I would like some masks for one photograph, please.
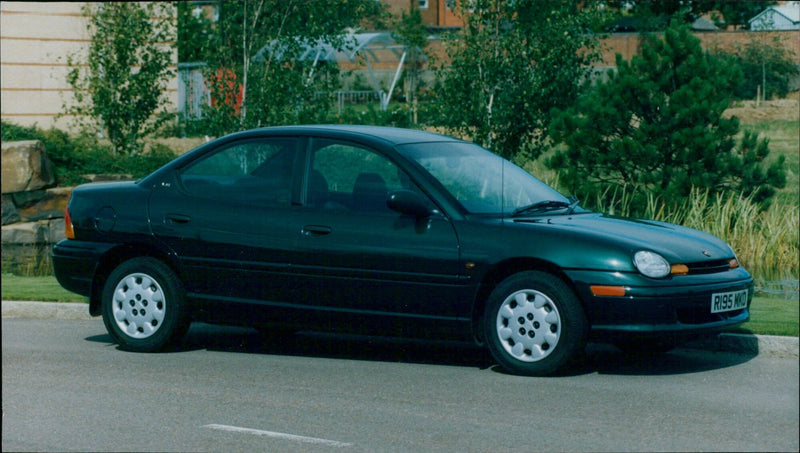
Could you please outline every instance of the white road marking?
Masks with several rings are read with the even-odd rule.
[[[211,429],[250,434],[294,441],[305,443],[323,445],[337,447],[348,447],[353,445],[348,443],[324,439],[302,436],[291,434],[246,428],[234,426],[215,424],[208,424],[201,427]]]

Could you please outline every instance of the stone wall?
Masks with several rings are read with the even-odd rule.
[[[46,154],[42,142],[35,141],[2,142],[2,271],[24,274],[48,272],[51,264],[51,251],[54,244],[65,237],[64,213],[71,195],[71,188],[54,187],[56,182],[52,166]]]

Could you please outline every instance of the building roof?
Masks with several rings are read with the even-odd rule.
[[[772,16],[776,14],[784,19],[794,25],[800,25],[800,1],[792,1],[781,5],[771,6],[766,9],[748,21],[749,24],[759,23],[761,21],[774,22]]]
[[[794,23],[800,22],[800,2],[796,1],[792,1],[782,5],[777,6],[773,6],[772,9],[786,17]]]
[[[320,42],[302,44],[301,53],[294,58],[298,60],[337,61],[347,60],[354,62],[359,52],[367,53],[373,62],[382,60],[378,55],[379,51],[391,51],[398,60],[403,53],[404,45],[395,42],[390,33],[384,32],[371,32],[369,33],[349,33],[343,41],[348,44],[342,48],[338,48],[328,42],[318,41]],[[284,46],[280,46],[274,41],[261,49],[253,59],[257,62],[267,61],[267,54],[271,53],[280,60],[286,50]]]

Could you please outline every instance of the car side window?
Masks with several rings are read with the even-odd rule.
[[[391,161],[376,152],[356,145],[328,140],[316,140],[313,145],[312,164],[307,187],[307,199],[310,206],[328,209],[378,213],[392,213],[385,203],[389,193],[396,189],[408,189],[418,191],[407,175]]]
[[[255,139],[232,144],[215,153],[203,158],[187,167],[180,175],[180,182],[188,194],[197,197],[263,205],[291,205],[293,167],[297,153],[296,139]]]

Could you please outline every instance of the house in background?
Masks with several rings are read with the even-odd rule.
[[[748,21],[750,30],[755,31],[797,30],[800,30],[800,1],[792,1],[779,5],[769,7]]]
[[[81,11],[86,2],[12,2],[2,1],[0,6],[0,114],[2,120],[25,126],[34,125],[46,129],[54,126],[64,130],[70,130],[73,122],[71,117],[56,117],[64,111],[63,106],[73,101],[73,91],[66,78],[70,68],[67,62],[67,55],[86,56],[91,37],[87,29],[87,19]],[[173,105],[177,104],[177,77],[168,84],[168,99]]]
[[[464,21],[458,16],[457,11],[460,3],[467,0],[380,0],[395,17],[399,17],[402,12],[407,12],[416,7],[420,12],[422,23],[433,32],[463,27]]]
[[[73,91],[65,79],[70,69],[66,62],[66,55],[84,53],[89,43],[86,21],[81,12],[83,3],[59,2],[55,3],[9,2],[0,2],[0,57],[0,116],[2,120],[25,126],[35,124],[46,129],[56,124],[55,117],[63,111],[62,106]],[[61,119],[58,126],[65,126],[70,121]]]

